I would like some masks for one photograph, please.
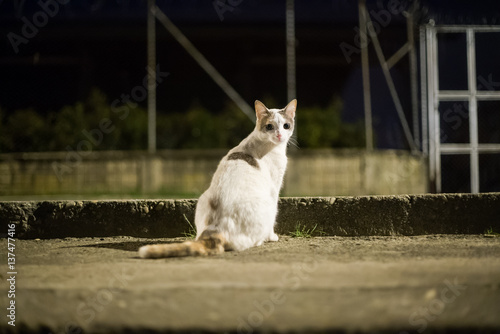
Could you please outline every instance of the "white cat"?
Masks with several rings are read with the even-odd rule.
[[[286,150],[288,142],[293,132],[297,101],[293,100],[283,109],[268,109],[261,101],[254,101],[257,120],[255,130],[238,145],[232,149],[220,162],[209,187],[198,200],[195,216],[197,235],[196,240],[182,243],[144,246],[139,249],[139,257],[144,258],[157,258],[179,256],[220,254],[226,250],[241,250],[260,245],[266,241],[277,241],[278,237],[274,232],[278,198],[287,164]]]

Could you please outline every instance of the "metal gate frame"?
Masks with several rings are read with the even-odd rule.
[[[471,193],[479,193],[479,153],[500,153],[500,144],[482,144],[478,142],[478,124],[477,105],[478,101],[500,100],[500,91],[478,91],[476,80],[476,63],[475,32],[484,32],[500,33],[500,26],[435,26],[431,23],[420,28],[421,51],[422,115],[422,128],[425,134],[428,130],[429,175],[431,184],[437,193],[442,191],[441,172],[441,156],[453,154],[470,154],[470,175]],[[439,90],[438,48],[437,33],[458,33],[466,33],[468,90]],[[464,144],[448,143],[441,143],[440,138],[441,131],[440,124],[439,105],[440,101],[467,101],[469,105],[469,143]]]
[[[415,2],[404,14],[406,16],[407,36],[407,41],[402,47],[387,59],[384,54],[372,21],[366,5],[366,0],[359,0],[358,5],[360,38],[361,50],[361,62],[363,86],[363,92],[365,127],[366,149],[370,151],[373,150],[373,132],[369,69],[368,38],[370,38],[384,76],[401,125],[406,139],[413,154],[419,152],[419,136],[418,117],[417,60],[414,33],[414,16],[417,7]],[[413,133],[410,128],[392,77],[390,73],[390,69],[403,58],[408,53],[410,69],[411,109],[413,124]]]

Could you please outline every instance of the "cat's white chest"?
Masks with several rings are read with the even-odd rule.
[[[280,152],[273,152],[262,158],[262,162],[263,166],[267,169],[266,171],[269,176],[270,185],[270,189],[272,197],[277,198],[281,189],[284,175],[286,170],[287,162],[287,158],[285,154]]]

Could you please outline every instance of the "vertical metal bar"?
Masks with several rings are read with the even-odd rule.
[[[287,102],[289,102],[296,98],[296,55],[295,22],[295,11],[294,0],[286,0],[286,11],[285,15],[286,19],[286,52],[287,74]],[[296,122],[292,135],[294,139],[297,139],[300,125]],[[295,148],[292,144],[291,148],[294,150]]]
[[[286,33],[287,49],[286,53],[287,59],[287,92],[288,102],[296,98],[296,57],[295,34],[295,19],[294,0],[286,0]]]
[[[419,29],[420,53],[420,81],[421,85],[420,89],[421,97],[421,115],[422,141],[421,148],[424,154],[427,155],[429,154],[428,145],[429,140],[428,127],[428,104],[427,97],[428,93],[427,88],[427,67],[428,65],[426,59],[426,38],[425,27],[421,26]]]
[[[414,37],[414,22],[413,18],[414,8],[413,5],[409,12],[407,19],[407,28],[408,42],[410,46],[409,56],[410,74],[411,103],[412,112],[413,132],[413,137],[416,147],[420,149],[420,135],[419,122],[418,99],[418,89],[417,84],[418,80],[417,76],[417,59],[415,42]]]
[[[434,136],[436,141],[435,144],[435,153],[434,157],[436,173],[435,177],[436,183],[436,192],[438,193],[442,192],[442,182],[441,149],[441,145],[440,141],[441,139],[440,116],[438,108],[439,104],[438,98],[436,96],[435,101],[435,107],[433,110],[433,119],[435,130]],[[437,66],[435,70],[437,73]]]
[[[366,149],[370,151],[373,150],[373,137],[372,120],[371,103],[370,86],[369,67],[368,44],[367,30],[366,25],[367,21],[366,0],[359,0],[358,8],[359,14],[360,38],[362,71],[363,85],[363,95],[364,107],[365,125]]]
[[[148,0],[147,19],[147,51],[148,81],[148,85],[147,89],[148,93],[148,97],[147,101],[148,105],[148,153],[156,153],[156,49],[155,18],[154,14],[155,0]]]
[[[436,174],[436,192],[442,192],[442,179],[441,156],[441,133],[439,107],[440,102],[439,99],[439,61],[437,32],[435,27],[433,25],[432,30],[432,52],[433,56],[432,63],[433,97],[433,109],[432,109],[434,121],[435,154]]]
[[[471,151],[470,161],[471,185],[471,193],[479,193],[479,168],[478,145],[477,109],[477,100],[476,93],[477,93],[476,76],[475,41],[475,33],[472,27],[466,29],[467,43],[468,87],[470,96],[469,101],[469,127]]]
[[[428,25],[426,28],[427,54],[427,73],[428,103],[427,107],[428,111],[429,127],[429,173],[431,185],[436,192],[441,192],[441,184],[440,153],[439,148],[440,141],[439,116],[438,109],[439,101],[437,100],[438,96],[438,80],[437,69],[438,65],[437,60],[437,45],[436,32],[433,26]]]

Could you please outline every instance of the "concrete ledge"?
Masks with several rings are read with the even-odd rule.
[[[281,198],[279,202],[279,212],[276,229],[278,234],[287,234],[299,225],[309,229],[315,226],[326,235],[350,236],[447,234],[480,234],[490,227],[496,231],[500,230],[500,193],[485,193],[483,194],[455,194],[347,197],[297,198]],[[25,239],[44,238],[128,236],[141,237],[179,237],[189,230],[187,219],[193,224],[196,200],[110,200],[106,201],[52,201],[0,202],[0,220],[4,235],[7,231],[7,223],[16,224],[16,237]]]

